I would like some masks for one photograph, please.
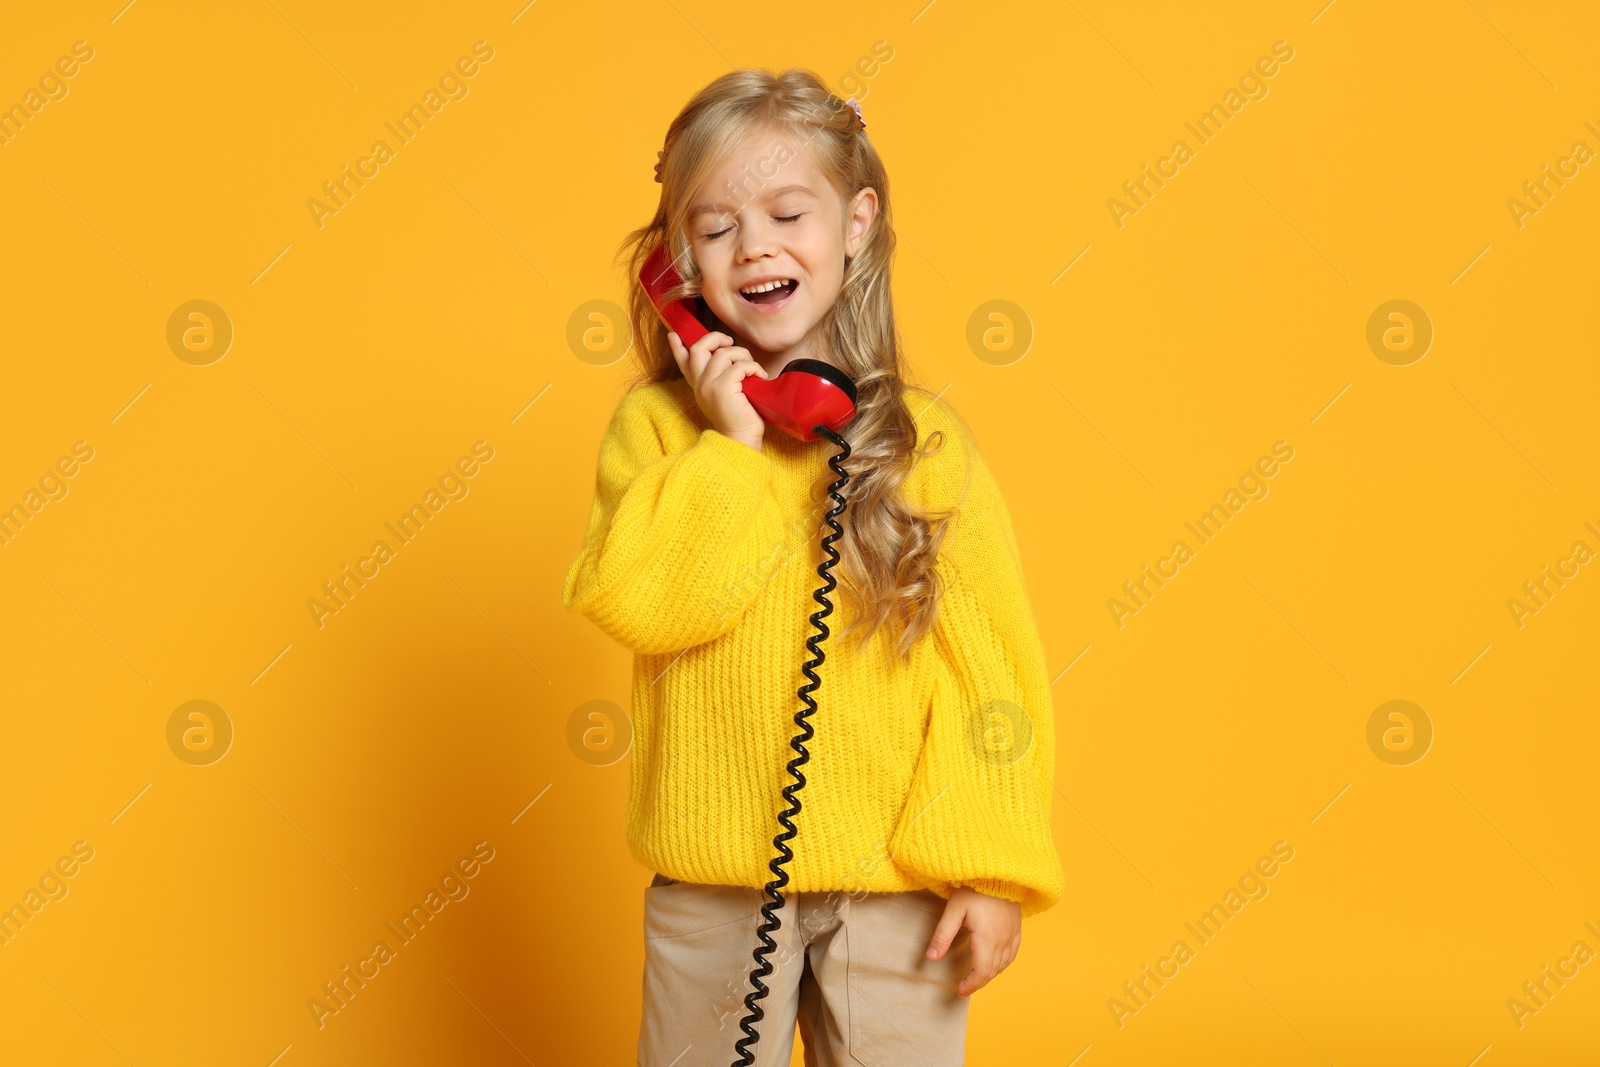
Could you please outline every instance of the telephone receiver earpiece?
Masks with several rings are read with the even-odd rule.
[[[742,390],[762,419],[800,441],[819,440],[815,430],[820,425],[837,434],[855,416],[857,391],[851,379],[837,368],[819,360],[803,358],[791,361],[772,379],[749,375],[741,383]],[[683,283],[664,244],[658,245],[641,268],[640,280],[651,303],[671,331],[675,331],[686,348],[692,345],[710,332],[700,316],[704,301],[698,297],[666,301],[665,294]]]

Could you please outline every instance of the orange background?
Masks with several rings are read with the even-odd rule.
[[[568,745],[571,716],[591,700],[627,705],[628,654],[558,602],[589,511],[598,441],[627,371],[625,325],[590,350],[569,340],[625,292],[612,253],[659,195],[650,173],[668,121],[696,89],[731,66],[810,66],[862,108],[894,182],[899,313],[915,377],[967,416],[1010,502],[1056,694],[1062,904],[1028,923],[1018,961],[971,1002],[969,1063],[1571,1064],[1600,1045],[1600,969],[1590,962],[1520,1027],[1506,1003],[1581,941],[1600,951],[1595,647],[1600,581],[1590,560],[1520,626],[1508,603],[1600,527],[1593,308],[1600,177],[1588,161],[1534,214],[1507,205],[1600,126],[1592,6],[1239,4],[1203,11],[1108,5],[688,4],[224,5],[108,1],[18,8],[0,38],[0,105],[20,102],[79,40],[94,51],[0,148],[6,216],[0,506],[40,504],[0,550],[5,690],[0,906],[63,886],[0,951],[5,1063],[632,1063],[640,996],[642,871],[623,842],[626,760]],[[1107,1007],[1280,840],[1294,858],[1135,1015]],[[320,227],[308,205],[480,40],[493,56]],[[433,889],[464,890],[323,1027],[306,1004]],[[307,604],[436,487],[439,513],[320,628]],[[1282,40],[1294,52],[1208,144],[1186,130]],[[1281,441],[1294,451],[1209,544],[1186,530]],[[1108,202],[1181,138],[1193,155],[1120,226]],[[1107,604],[1184,538],[1194,554],[1120,627]],[[1368,345],[1373,312],[1394,299],[1415,305],[1390,341]],[[168,724],[192,700],[213,709],[192,750]],[[1368,721],[1390,700],[1410,701],[1409,721],[1369,744]],[[173,315],[196,299],[214,307],[186,347]],[[93,857],[56,883],[46,873],[81,840]],[[482,842],[493,855],[470,879],[443,879]],[[47,473],[81,440],[93,455],[57,481]],[[493,456],[452,477],[480,441]]]

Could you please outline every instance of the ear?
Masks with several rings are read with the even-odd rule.
[[[875,189],[869,186],[857,192],[849,204],[847,214],[846,253],[847,257],[853,257],[870,230],[878,212],[878,196]]]

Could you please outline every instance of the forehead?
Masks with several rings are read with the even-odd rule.
[[[778,199],[820,201],[829,188],[821,172],[810,159],[808,153],[789,136],[781,132],[770,131],[753,136],[734,150],[708,178],[693,197],[689,211],[689,218],[708,213],[734,213],[744,204],[763,206]]]

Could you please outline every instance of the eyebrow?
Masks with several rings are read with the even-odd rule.
[[[799,184],[790,184],[765,191],[756,197],[752,198],[752,202],[770,200],[789,193],[799,193],[815,198],[816,194],[806,186]],[[688,217],[693,218],[701,214],[726,210],[729,206],[724,200],[710,203],[702,203],[691,206]]]

